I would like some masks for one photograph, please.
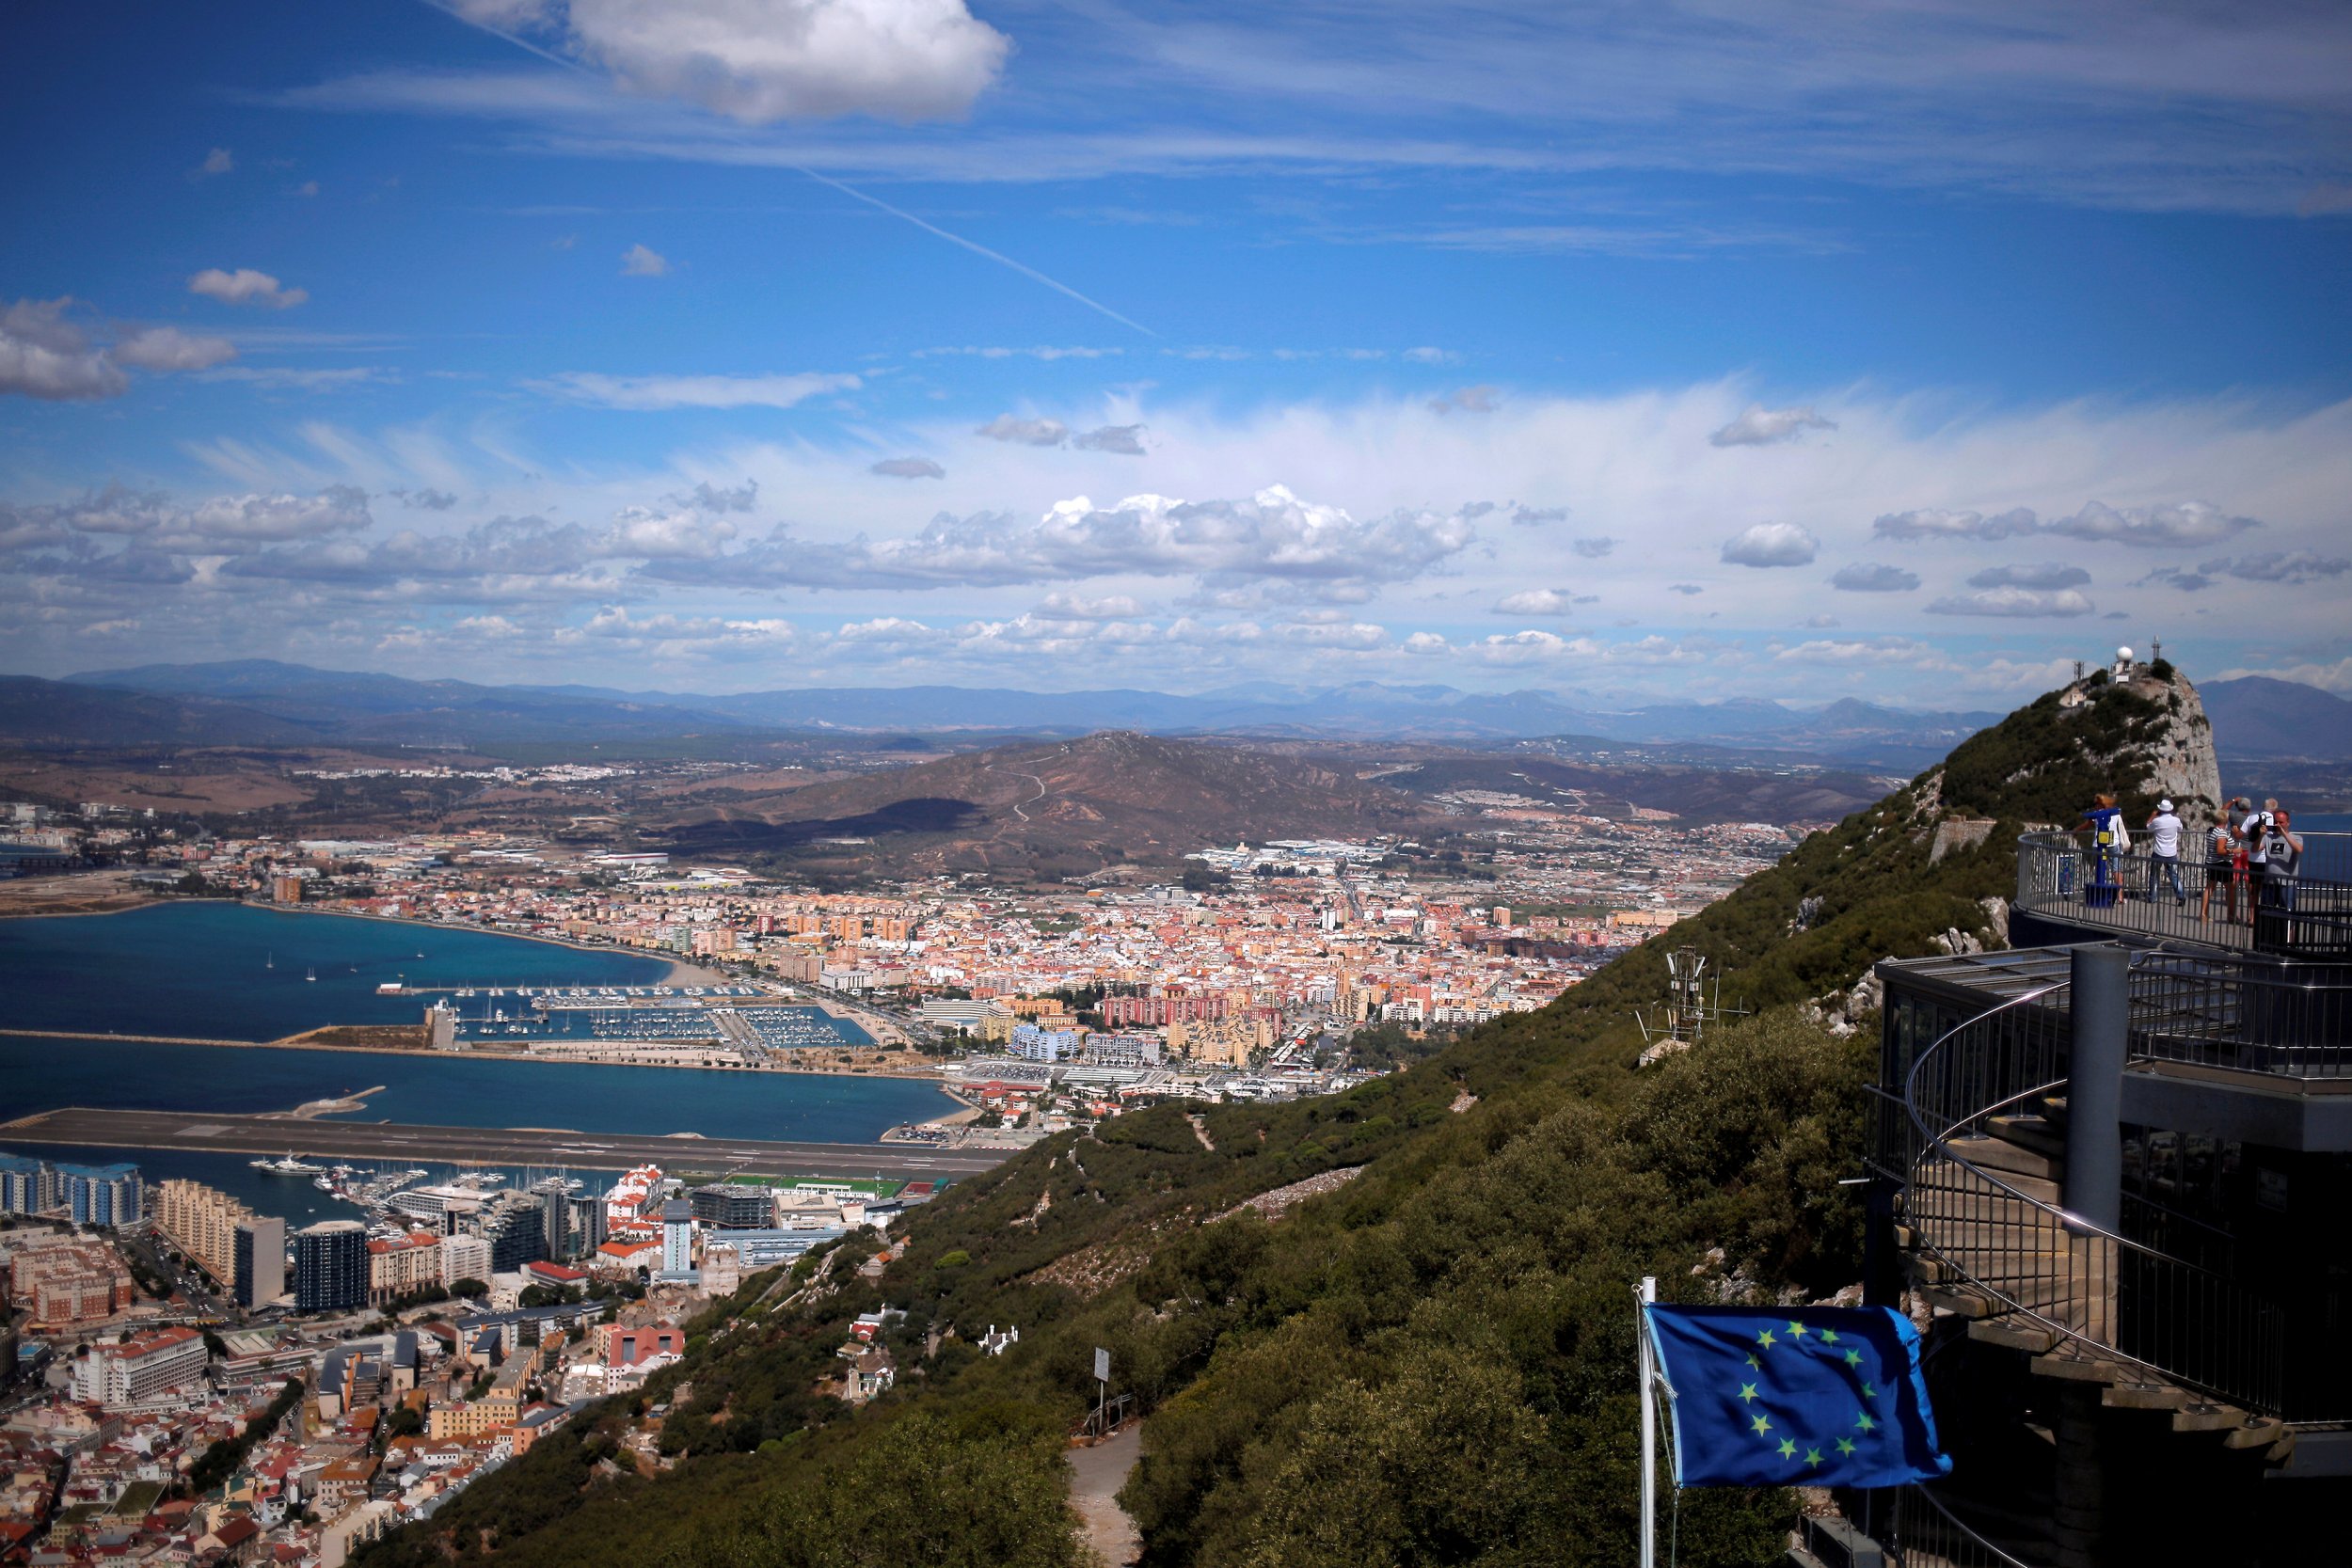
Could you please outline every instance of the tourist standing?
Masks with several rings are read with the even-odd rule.
[[[2114,793],[2097,794],[2094,806],[2083,813],[2083,822],[2092,834],[2092,876],[2084,899],[2088,907],[2110,907],[2118,901],[2120,856],[2129,847],[2128,832]]]
[[[2305,842],[2292,831],[2290,814],[2284,810],[2265,813],[2265,899],[2275,908],[2292,911],[2296,904],[2296,880]]]
[[[2152,902],[2156,898],[2158,874],[2168,877],[2177,908],[2185,906],[2185,895],[2180,870],[2180,847],[2185,826],[2175,811],[2173,801],[2164,798],[2145,824],[2150,835],[2151,863],[2145,896]]]
[[[2208,867],[2200,917],[2210,921],[2212,895],[2217,886],[2225,892],[2226,920],[2233,925],[2238,919],[2238,887],[2244,877],[2244,847],[2237,831],[2238,814],[2249,805],[2244,798],[2233,798],[2225,806],[2210,832]]]

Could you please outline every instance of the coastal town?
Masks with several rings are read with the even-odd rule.
[[[672,1463],[661,1431],[691,1326],[765,1271],[790,1265],[755,1292],[786,1298],[833,1271],[879,1270],[893,1220],[931,1195],[930,1183],[703,1180],[640,1166],[606,1187],[552,1178],[523,1190],[480,1176],[374,1196],[365,1218],[326,1220],[294,1232],[222,1193],[183,1179],[147,1184],[135,1164],[84,1165],[0,1157],[0,1284],[10,1310],[0,1338],[0,1561],[55,1568],[144,1562],[340,1568],[354,1549],[398,1522],[424,1517],[598,1400],[638,1394],[618,1462],[649,1474]],[[888,1387],[894,1371],[875,1321],[852,1329],[826,1394],[854,1406]]]
[[[368,840],[221,836],[87,807],[80,815],[14,806],[17,847],[113,859],[127,897],[211,896],[471,928],[659,956],[674,961],[671,995],[416,994],[426,1039],[442,1047],[670,1065],[932,1071],[988,1056],[1136,1072],[1109,1087],[1191,1094],[1266,1068],[1311,1075],[1351,1066],[1344,1042],[1361,1031],[1417,1040],[1548,1002],[1599,966],[1773,862],[1814,824],[1684,824],[1659,811],[1617,820],[1481,790],[1454,804],[1478,830],[1434,851],[1409,839],[1304,840],[1196,847],[1179,878],[1082,879],[1053,886],[1001,886],[966,875],[824,893],[727,864],[647,852],[580,852],[542,838],[477,831]],[[827,1025],[760,1003],[822,1003]]]

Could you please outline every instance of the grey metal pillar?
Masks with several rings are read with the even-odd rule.
[[[2073,947],[2070,992],[2071,1032],[2064,1205],[2072,1212],[2111,1232],[2121,1229],[2122,1140],[2120,1126],[2121,1079],[2128,1053],[2130,952],[2119,946],[2102,944]]]

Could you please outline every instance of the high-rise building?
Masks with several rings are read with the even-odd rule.
[[[443,1285],[453,1286],[460,1280],[473,1280],[486,1284],[492,1270],[492,1254],[489,1243],[477,1235],[461,1234],[443,1237],[439,1243],[441,1277]]]
[[[539,1201],[546,1259],[558,1260],[576,1255],[570,1241],[570,1212],[569,1191],[563,1178],[552,1175],[532,1185],[529,1192]]]
[[[55,1168],[62,1188],[61,1199],[75,1224],[112,1227],[135,1226],[144,1217],[144,1190],[138,1167],[125,1163],[102,1165],[60,1164]]]
[[[369,1275],[366,1227],[358,1221],[337,1220],[321,1222],[298,1231],[294,1238],[296,1307],[305,1312],[347,1310],[366,1306]]]
[[[261,1259],[263,1275],[250,1277],[239,1272],[239,1227],[262,1219],[242,1202],[215,1189],[186,1179],[169,1179],[156,1185],[152,1209],[157,1225],[170,1241],[209,1275],[236,1292],[236,1298],[243,1306],[267,1301],[283,1292],[283,1220],[272,1218],[279,1260],[273,1266]],[[248,1293],[258,1285],[270,1285],[266,1292],[249,1300]]]
[[[282,1217],[249,1214],[236,1222],[233,1229],[231,1287],[234,1301],[242,1307],[252,1307],[272,1303],[286,1292],[286,1224]]]
[[[472,1221],[474,1232],[490,1245],[492,1271],[504,1274],[520,1269],[524,1264],[548,1258],[542,1201],[529,1194],[503,1192]]]
[[[693,1212],[690,1203],[681,1199],[671,1199],[664,1204],[661,1212],[662,1232],[662,1270],[664,1274],[681,1275],[692,1270],[691,1242],[693,1227]]]
[[[94,1345],[76,1362],[72,1379],[75,1398],[96,1402],[110,1409],[144,1403],[176,1390],[193,1390],[201,1383],[207,1362],[207,1349],[201,1335],[193,1328],[176,1326],[163,1328],[119,1342]]]
[[[0,1156],[0,1213],[35,1214],[58,1207],[60,1200],[60,1186],[56,1169],[46,1162],[26,1157]]]
[[[441,1283],[442,1244],[443,1239],[431,1231],[419,1229],[399,1237],[369,1239],[367,1245],[369,1259],[369,1302],[382,1306]]]
[[[569,1236],[572,1257],[589,1257],[607,1240],[607,1216],[605,1199],[601,1195],[590,1193],[569,1197]]]

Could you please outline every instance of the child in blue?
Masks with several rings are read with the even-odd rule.
[[[2111,907],[2117,900],[2119,890],[2119,864],[2122,854],[2129,847],[2128,832],[2113,793],[2100,793],[2093,807],[2084,813],[2083,821],[2091,832],[2092,876],[2084,895],[2089,907]]]

